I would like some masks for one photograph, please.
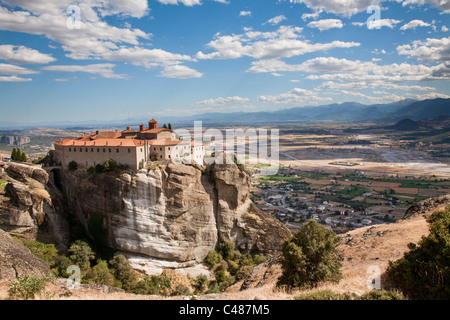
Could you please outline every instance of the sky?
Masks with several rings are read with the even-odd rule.
[[[450,1],[446,0],[151,0],[0,0],[0,122],[34,123],[43,122],[105,120],[124,120],[128,118],[156,118],[160,116],[185,116],[207,112],[266,111],[353,101],[365,104],[387,103],[407,99],[450,98]]]

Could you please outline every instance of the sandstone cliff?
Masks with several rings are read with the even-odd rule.
[[[58,249],[63,249],[67,248],[70,237],[67,216],[64,209],[64,200],[62,195],[54,184],[45,170],[38,167],[24,164],[14,163],[8,163],[6,170],[8,183],[4,189],[0,189],[0,228],[8,232],[17,238],[28,239],[37,239],[43,242],[54,243]]]
[[[0,135],[0,143],[3,144],[11,145],[15,146],[19,146],[30,143],[30,138],[26,136],[22,136],[6,135]]]
[[[74,172],[64,171],[61,175],[61,184],[67,204],[67,210],[88,230],[89,220],[95,214],[101,213],[105,219],[103,223],[108,235],[107,244],[123,253],[136,269],[140,269],[150,274],[160,273],[165,267],[195,275],[206,272],[201,264],[210,250],[215,249],[219,242],[231,239],[243,252],[262,253],[269,253],[277,250],[289,232],[280,222],[257,209],[249,198],[250,177],[245,171],[241,171],[236,165],[214,165],[204,168],[199,166],[176,164],[171,163],[153,170],[141,170],[136,173],[127,171],[89,175],[83,169]]]

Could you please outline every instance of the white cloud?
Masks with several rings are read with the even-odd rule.
[[[23,78],[15,76],[0,76],[0,82],[28,82],[33,80],[30,78]]]
[[[333,99],[329,97],[324,97],[319,94],[319,92],[311,90],[307,90],[302,88],[295,88],[289,91],[289,92],[274,96],[259,96],[258,99],[259,101],[267,103],[279,104],[304,105],[309,105],[316,104],[320,102],[329,102]]]
[[[56,61],[57,60],[50,55],[41,53],[38,51],[24,46],[4,45],[0,45],[0,60],[4,60],[12,63],[23,64],[44,64]]]
[[[181,3],[182,4],[186,6],[202,5],[200,4],[202,4],[201,0],[157,0],[161,3],[164,4],[177,5]],[[226,0],[213,0],[216,2],[227,4],[230,2]]]
[[[119,75],[114,73],[113,69],[115,66],[115,64],[103,63],[101,64],[77,65],[55,65],[43,67],[40,69],[48,71],[67,72],[84,72],[92,74],[96,74],[101,76],[105,78],[120,79],[127,78],[123,75]]]
[[[214,99],[210,99],[197,102],[195,105],[216,106],[222,106],[234,104],[239,104],[246,103],[251,100],[248,98],[244,98],[237,96],[233,96],[231,97],[227,97],[225,98],[221,97]]]
[[[442,26],[441,31],[443,32],[447,32],[449,30],[446,26]]]
[[[400,20],[390,19],[381,19],[379,20],[373,20],[366,22],[368,23],[356,22],[352,22],[352,26],[353,25],[361,27],[367,25],[368,30],[369,29],[373,29],[377,28],[386,27],[393,29],[395,26],[397,24],[401,22]]]
[[[288,19],[283,15],[280,15],[270,19],[264,23],[262,24],[266,24],[277,25],[283,21]]]
[[[347,16],[351,16],[359,12],[366,11],[369,6],[374,5],[378,5],[383,0],[288,0],[292,3],[303,3],[309,8],[315,11],[325,11],[329,13],[339,14]]]
[[[446,37],[439,39],[433,38],[429,38],[423,41],[419,40],[415,41],[411,44],[403,45],[396,47],[398,54],[403,55],[408,55],[419,60],[427,62],[436,61],[450,61],[450,37]]]
[[[315,11],[325,11],[329,13],[340,14],[349,17],[359,12],[363,12],[367,10],[370,6],[375,5],[379,6],[384,0],[288,0],[289,2],[294,3],[303,3],[309,8]],[[446,0],[395,0],[405,6],[411,4],[422,5],[426,3],[433,5],[437,7],[441,10],[445,12],[450,12],[450,2]]]
[[[214,52],[206,54],[200,51],[196,54],[196,58],[201,59],[230,59],[239,58],[245,56],[251,57],[256,59],[269,60],[291,57],[313,52],[330,50],[334,48],[346,48],[359,46],[359,43],[338,41],[337,40],[327,43],[312,43],[306,40],[300,40],[302,28],[287,26],[282,26],[275,32],[267,32],[267,33],[252,31],[239,35],[226,36],[216,35],[216,39],[207,44],[207,47],[214,49]]]
[[[35,74],[39,72],[32,70],[14,65],[8,64],[0,63],[0,74],[12,75],[16,75]]]
[[[432,25],[421,20],[413,20],[408,23],[404,25],[399,29],[401,30],[414,29],[418,27],[428,27]]]
[[[330,29],[335,28],[339,28],[339,29],[343,27],[343,24],[341,20],[337,19],[323,19],[321,20],[309,22],[307,26],[311,28],[316,28],[320,30],[321,31]]]
[[[251,16],[252,12],[250,11],[241,11],[239,14],[239,16]]]
[[[195,70],[183,65],[168,65],[163,67],[162,71],[160,72],[160,76],[170,78],[180,79],[199,78],[203,76],[203,73],[201,73]]]
[[[433,5],[445,12],[450,12],[450,2],[446,0],[396,0],[397,2],[401,2],[403,6],[409,5],[412,4],[418,5],[422,5],[426,3]]]

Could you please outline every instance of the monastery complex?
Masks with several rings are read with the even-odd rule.
[[[101,164],[110,159],[114,160],[119,164],[125,165],[134,171],[144,167],[152,162],[160,161],[195,162],[199,164],[203,164],[204,151],[204,146],[193,141],[183,141],[177,138],[175,134],[172,130],[165,128],[158,128],[157,120],[153,119],[148,122],[147,128],[142,124],[139,126],[139,130],[133,130],[129,127],[124,131],[120,132],[116,131],[98,131],[75,138],[62,140],[55,142],[55,149],[56,161],[62,166],[67,168],[70,162],[75,161],[79,168],[87,168]]]

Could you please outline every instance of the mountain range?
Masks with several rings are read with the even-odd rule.
[[[201,121],[205,124],[224,125],[231,125],[281,123],[302,123],[323,121],[344,122],[359,122],[394,123],[406,118],[416,121],[444,116],[450,116],[450,99],[437,98],[418,101],[410,99],[402,100],[394,103],[366,105],[355,102],[335,103],[327,105],[286,108],[274,111],[217,113],[213,112],[184,116],[169,116],[157,117],[159,123],[172,123],[180,127],[184,125],[192,126],[193,121]],[[103,126],[108,127],[120,127],[145,123],[149,120],[140,117],[126,120],[110,121],[93,121],[75,122],[39,123],[22,124],[9,122],[0,122],[0,128],[25,127],[81,127],[86,128]]]
[[[208,113],[200,114],[182,118],[180,117],[169,117],[159,118],[160,122],[184,123],[182,122],[191,123],[196,120],[201,121],[207,124],[222,124],[226,125],[237,124],[276,123],[314,122],[321,121],[360,122],[394,123],[406,118],[416,121],[433,118],[440,116],[450,116],[450,99],[443,99],[439,98],[419,101],[409,99],[387,104],[380,104],[366,105],[354,102],[336,103],[327,105],[317,106],[288,108],[270,112],[265,111],[259,112]]]

